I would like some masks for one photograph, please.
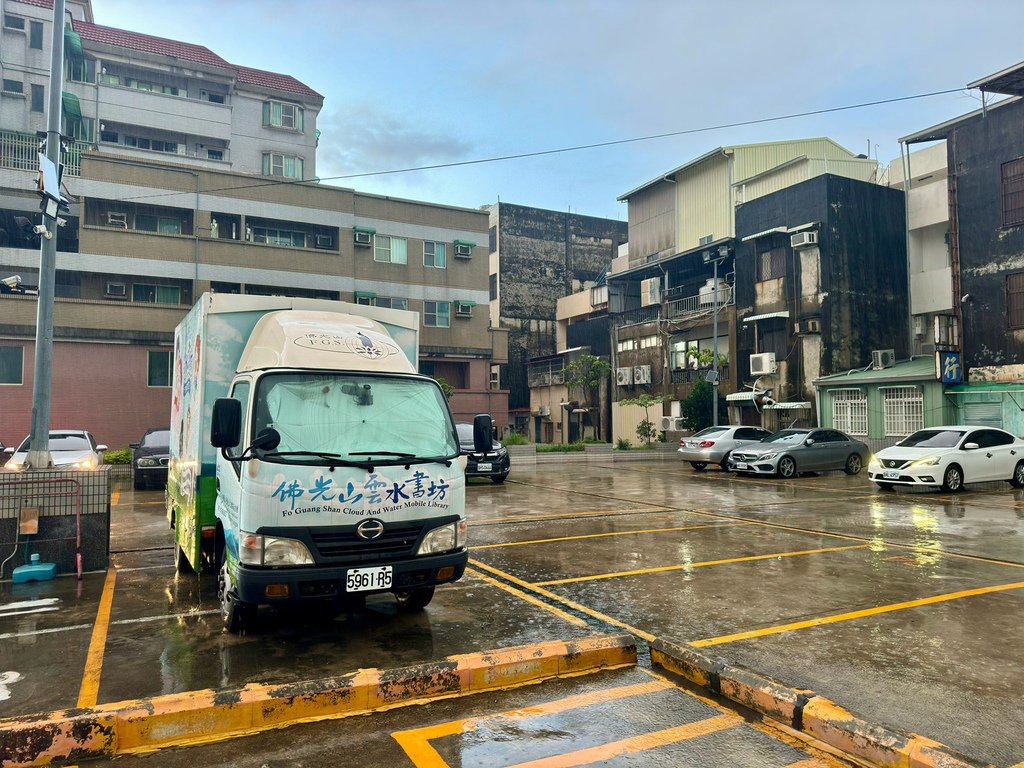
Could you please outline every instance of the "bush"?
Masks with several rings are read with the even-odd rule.
[[[117,465],[130,464],[132,459],[131,454],[131,450],[127,448],[116,450],[109,450],[104,453],[104,463],[108,464]]]
[[[591,436],[587,436],[581,441],[585,444],[607,444],[607,441],[597,438]]]
[[[623,438],[619,438],[616,443],[615,449],[618,450],[627,451],[632,449],[632,445],[630,440]]]
[[[529,444],[528,437],[518,432],[511,432],[502,439],[502,443],[507,446],[512,445],[525,445]]]
[[[580,452],[584,450],[583,443],[577,443],[565,444],[561,443],[554,443],[550,444],[537,444],[537,453],[546,452],[561,452],[565,453],[570,452]]]

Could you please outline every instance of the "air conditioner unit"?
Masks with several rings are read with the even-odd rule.
[[[647,306],[661,304],[661,277],[655,277],[641,281],[641,306]]]
[[[633,373],[634,369],[631,367],[619,367],[616,371],[616,383],[620,386],[628,386],[633,384]]]
[[[373,232],[357,230],[354,233],[354,241],[355,245],[366,246],[372,245],[373,239]]]
[[[317,234],[315,237],[315,247],[323,249],[332,249],[334,246],[334,239],[332,235],[326,234]]]
[[[633,370],[633,381],[637,384],[650,384],[651,380],[651,366],[647,365],[635,366]]]
[[[893,366],[896,362],[894,349],[887,349],[883,350],[872,350],[872,369],[879,370]]]
[[[119,227],[127,230],[127,214],[123,212],[107,212],[107,225]]]
[[[500,387],[499,371],[493,369],[490,373],[490,386],[492,389],[496,389]]]
[[[564,371],[559,371],[551,373],[551,385],[561,385],[565,383]]]
[[[460,243],[456,242],[454,245],[454,255],[459,258],[470,258],[472,255],[472,248],[473,246],[467,243]]]
[[[776,357],[775,353],[761,353],[750,355],[750,372],[752,376],[757,376],[773,374],[777,371]]]
[[[126,297],[126,283],[120,283],[108,282],[106,285],[106,290],[105,292],[107,296]]]
[[[661,416],[661,425],[660,427],[661,431],[674,431],[676,419],[670,416]]]
[[[791,247],[797,249],[815,246],[818,244],[818,236],[816,232],[801,232],[791,235]]]
[[[809,334],[820,333],[820,321],[816,319],[797,321],[794,324],[794,334]]]
[[[472,315],[473,304],[459,302],[455,302],[455,315],[460,316],[467,317]]]
[[[538,409],[538,415],[543,416],[550,416],[550,407],[542,405]]]

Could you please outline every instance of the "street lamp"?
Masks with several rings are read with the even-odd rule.
[[[718,426],[718,400],[719,386],[718,363],[718,298],[719,292],[717,272],[719,262],[727,258],[729,254],[728,246],[722,245],[717,248],[717,256],[715,251],[707,250],[702,253],[704,264],[711,263],[713,267],[713,353],[712,370],[708,377],[712,385],[712,412],[713,426]]]

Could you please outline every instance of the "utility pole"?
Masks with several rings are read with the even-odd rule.
[[[33,393],[29,450],[26,464],[35,469],[46,469],[52,464],[49,443],[53,342],[53,313],[57,242],[56,237],[58,208],[52,206],[44,194],[43,232],[41,238],[37,304],[37,325],[35,343]],[[53,0],[53,14],[46,141],[45,156],[54,170],[60,168],[61,137],[60,130],[63,87],[63,68],[65,0]],[[58,189],[50,191],[60,199],[59,178],[58,173]],[[41,162],[40,171],[43,175],[45,164]]]
[[[716,257],[713,251],[704,251],[702,255],[705,263],[711,262],[713,266],[713,353],[712,368],[708,376],[712,386],[712,426],[718,426],[718,405],[720,380],[718,365],[718,324],[719,304],[718,263],[728,257],[728,247],[723,245],[718,248]]]

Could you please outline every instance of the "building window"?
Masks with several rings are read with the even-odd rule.
[[[263,153],[263,175],[303,180],[303,158],[275,153]]]
[[[147,384],[151,387],[171,387],[171,351],[148,351],[147,355],[148,359],[147,364]]]
[[[1006,275],[1006,311],[1008,328],[1019,328],[1024,327],[1024,272]]]
[[[450,302],[424,301],[424,325],[428,327],[436,327],[445,328],[450,327]]]
[[[444,243],[429,241],[425,241],[423,245],[423,263],[425,267],[445,268],[446,264],[446,248]]]
[[[617,341],[617,351],[620,352],[636,350],[638,348],[636,339],[625,339]]]
[[[133,284],[132,289],[132,301],[142,303],[173,304],[180,304],[180,295],[181,291],[180,287],[175,286],[144,284]]]
[[[301,132],[304,130],[303,123],[303,109],[297,105],[273,101],[263,103],[263,123],[264,127],[282,128]]]
[[[781,247],[767,251],[758,253],[757,258],[757,281],[761,282],[769,280],[783,277],[785,272],[785,263],[786,249]]]
[[[152,214],[144,214],[140,213],[135,215],[135,224],[134,229],[139,231],[156,232],[167,234],[182,234],[182,223],[180,219]]]
[[[1003,227],[1024,224],[1024,156],[1009,162],[1002,164],[1002,191]]]
[[[657,335],[650,335],[639,338],[639,345],[641,349],[659,347],[659,339]]]
[[[175,142],[164,141],[155,139],[125,135],[122,142],[125,146],[154,151],[177,154],[179,145]]]
[[[76,82],[95,83],[95,60],[80,58],[67,58],[65,64],[65,74],[67,80]]]
[[[101,142],[114,143],[119,143],[119,133],[112,131],[105,131],[101,130],[99,134],[99,138]]]
[[[19,346],[0,346],[0,385],[21,385],[23,382],[23,347]]]
[[[374,235],[374,260],[380,262],[385,262],[399,264],[407,264],[407,241],[403,238],[379,235]]]
[[[2,82],[2,89],[4,93],[19,94],[23,94],[23,82],[4,78]]]
[[[85,117],[78,119],[72,119],[68,120],[65,113],[62,117],[62,123],[64,123],[64,128],[63,132],[65,136],[80,141],[91,143],[93,139],[94,119]]]
[[[498,296],[498,274],[489,274],[489,300],[497,300]]]
[[[224,159],[224,155],[223,150],[217,149],[208,149],[207,152],[208,159],[213,160],[221,161]]]
[[[849,434],[866,436],[868,432],[868,415],[866,394],[858,389],[849,389],[845,390],[835,390],[831,393],[832,401],[832,407],[833,427]]]
[[[493,253],[497,251],[497,230],[496,226],[489,227],[489,253]]]
[[[304,248],[306,245],[306,236],[305,232],[253,226],[255,227],[251,227],[252,241],[260,243],[283,246]]]
[[[4,14],[4,27],[9,29],[24,30],[25,28],[25,19],[21,17]]]
[[[408,310],[408,299],[397,297],[361,296],[356,296],[356,303],[361,305],[403,310]]]
[[[39,50],[43,50],[43,23],[38,21],[30,21],[30,48]]]
[[[42,85],[31,84],[31,111],[36,112],[43,112],[45,107],[45,87]]]
[[[886,437],[895,436],[906,436],[924,427],[923,410],[923,394],[917,387],[890,387],[881,389],[883,402],[884,430]]]

